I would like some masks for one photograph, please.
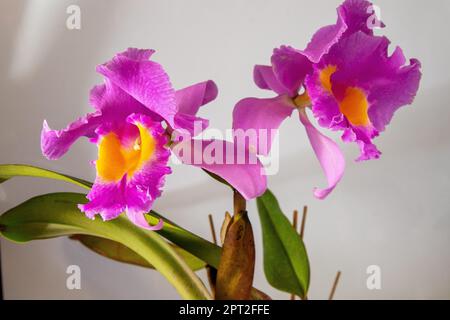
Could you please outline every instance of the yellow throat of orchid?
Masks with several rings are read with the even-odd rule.
[[[366,126],[370,124],[370,120],[368,114],[369,104],[366,95],[363,90],[357,87],[348,87],[345,92],[344,98],[339,101],[339,108],[341,112],[353,126]],[[332,93],[332,87],[331,76],[337,71],[337,67],[333,65],[330,65],[321,70],[319,77],[322,87],[326,89],[328,92]]]
[[[101,138],[98,149],[98,159],[96,163],[97,173],[100,178],[106,182],[117,182],[121,180],[126,173],[128,178],[129,178],[145,164],[151,157],[155,150],[155,140],[146,128],[140,124],[135,124],[139,130],[139,136],[130,145],[124,146],[116,133],[111,132]]]

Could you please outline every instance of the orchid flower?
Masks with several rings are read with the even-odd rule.
[[[104,220],[114,219],[124,211],[133,223],[143,228],[154,230],[162,228],[162,220],[155,226],[150,226],[143,215],[150,210],[156,198],[161,195],[166,175],[172,172],[168,164],[171,151],[169,145],[178,143],[169,140],[172,132],[187,132],[192,138],[208,126],[208,120],[196,116],[200,107],[215,99],[218,91],[213,81],[207,81],[176,91],[172,87],[168,76],[160,64],[149,60],[155,50],[147,50],[131,48],[118,54],[110,61],[97,67],[97,71],[105,77],[104,83],[93,88],[90,94],[90,102],[96,110],[77,120],[62,130],[51,130],[45,120],[41,137],[41,148],[44,156],[50,159],[57,159],[63,156],[78,138],[85,136],[98,147],[98,158],[95,162],[96,172],[95,182],[87,197],[89,202],[78,206],[92,220],[98,213]],[[266,178],[260,174],[261,164],[213,164],[202,161],[195,165],[218,175],[227,181],[248,199],[253,198],[261,194],[266,188]],[[196,152],[202,153],[205,147],[202,143]]]
[[[397,48],[392,55],[388,55],[389,40],[385,37],[375,36],[368,22],[371,18],[371,3],[364,0],[347,0],[337,9],[338,17],[336,24],[324,27],[317,31],[304,51],[287,46],[275,49],[271,59],[272,66],[257,65],[254,70],[254,80],[258,87],[274,91],[279,96],[269,99],[248,98],[240,101],[235,107],[233,114],[233,128],[242,130],[257,129],[277,130],[285,119],[291,116],[293,111],[297,109],[311,144],[327,178],[328,186],[322,189],[316,188],[313,195],[322,200],[330,194],[342,177],[345,169],[345,158],[335,142],[318,131],[308,119],[306,108],[311,108],[313,114],[321,127],[335,131],[342,131],[342,141],[347,142],[356,142],[359,146],[361,153],[357,161],[379,158],[381,154],[372,141],[390,122],[396,110],[402,106],[412,103],[418,89],[421,76],[419,60],[411,59],[408,65],[401,49]],[[267,143],[258,143],[258,154],[269,154],[272,141],[268,139]],[[380,22],[380,27],[385,26]]]

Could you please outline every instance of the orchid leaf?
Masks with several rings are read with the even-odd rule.
[[[100,255],[113,260],[142,267],[154,269],[154,266],[146,260],[127,247],[120,243],[109,239],[88,235],[77,234],[70,237],[72,239],[78,241],[86,247]],[[188,265],[192,270],[196,271],[204,268],[207,265],[202,261],[191,254],[175,245],[169,243],[180,256]]]
[[[84,188],[89,189],[92,187],[92,183],[84,180],[67,175],[63,174],[53,171],[37,167],[28,165],[16,164],[4,164],[0,166],[0,183],[10,179],[11,178],[19,176],[25,176],[43,178],[58,180],[69,182]]]
[[[156,224],[159,218],[165,221],[164,229],[159,231],[162,236],[214,267],[217,268],[219,264],[220,256],[220,248],[213,244],[181,228],[157,213],[153,211],[147,217],[150,223]],[[37,177],[65,181],[89,189],[91,188],[92,183],[84,180],[49,170],[28,165],[6,164],[0,166],[0,183],[14,177],[21,176]],[[48,235],[51,237],[58,236],[56,235]]]
[[[221,252],[221,248],[214,244],[182,228],[154,211],[147,215],[147,219],[151,224],[156,224],[160,218],[164,220],[164,228],[156,232],[162,236],[203,261],[212,267],[217,269],[219,265]],[[14,164],[5,164],[0,166],[0,183],[17,176],[25,176],[43,178],[65,181],[82,187],[87,189],[91,189],[92,183],[81,179],[49,170],[28,165]],[[20,231],[17,236],[28,234],[25,241],[77,234],[81,234],[80,230],[76,230],[75,226],[67,226],[49,222],[44,228],[42,223],[38,224],[30,223],[25,224],[20,227]],[[81,204],[85,199],[85,195],[71,193],[71,195],[79,198]],[[252,288],[252,299],[257,299],[259,290]],[[45,197],[52,197],[52,195],[42,196]],[[69,200],[68,205],[71,204]]]
[[[73,193],[54,193],[33,198],[4,213],[0,218],[0,234],[7,239],[18,242],[25,242],[37,239],[44,239],[59,236],[77,234],[84,234],[108,239],[120,243],[135,252],[156,268],[177,290],[184,299],[211,299],[210,295],[201,281],[169,244],[156,233],[139,228],[134,225],[123,215],[113,220],[104,222],[100,219],[91,220],[86,218],[77,208],[77,204],[86,202],[85,195]]]
[[[264,270],[267,281],[275,288],[287,292],[303,297],[307,295],[310,277],[310,271],[308,257],[305,247],[301,238],[281,210],[277,200],[269,189],[262,196],[257,199],[257,204],[262,228],[264,259]]]

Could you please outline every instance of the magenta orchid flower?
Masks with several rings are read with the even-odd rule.
[[[131,48],[118,54],[110,61],[97,67],[97,71],[105,77],[104,84],[96,86],[91,90],[90,101],[95,111],[76,121],[63,130],[51,130],[45,120],[41,138],[41,150],[48,159],[57,159],[64,155],[75,141],[83,135],[98,146],[98,158],[95,162],[96,172],[96,180],[87,197],[89,202],[78,206],[89,218],[93,218],[98,214],[105,220],[114,219],[124,211],[133,223],[146,229],[155,230],[162,228],[162,220],[155,226],[150,226],[143,215],[151,209],[154,200],[161,195],[166,175],[172,172],[168,164],[171,153],[170,144],[170,132],[180,132],[187,133],[192,137],[200,132],[208,126],[208,121],[196,116],[200,107],[215,99],[217,95],[217,88],[213,81],[207,81],[176,91],[172,87],[168,76],[160,64],[149,60],[154,51]],[[253,198],[261,194],[266,188],[266,179],[256,168],[262,169],[261,164],[249,165],[245,164],[233,165],[208,163],[202,162],[194,164],[218,175],[227,181],[248,199]],[[251,172],[239,178],[236,173],[247,172]],[[203,144],[196,152],[203,153]],[[163,127],[164,122],[168,127]]]
[[[236,105],[233,115],[233,128],[246,130],[251,129],[278,129],[282,122],[298,108],[301,122],[305,127],[309,140],[327,178],[328,186],[322,189],[315,188],[314,195],[323,200],[335,187],[342,177],[345,167],[345,158],[336,143],[319,132],[309,120],[305,108],[310,107],[320,126],[335,131],[342,131],[342,141],[347,142],[355,142],[359,145],[361,153],[357,161],[380,158],[380,153],[372,141],[390,122],[396,110],[402,106],[412,103],[419,86],[421,76],[419,60],[411,59],[408,65],[401,49],[397,48],[392,55],[388,55],[389,40],[384,37],[375,36],[368,23],[371,18],[370,2],[363,0],[347,0],[337,9],[338,17],[336,24],[324,27],[317,31],[304,51],[285,46],[275,49],[271,59],[272,66],[256,66],[254,70],[254,80],[258,87],[274,91],[279,96],[271,99],[248,98],[241,101]],[[270,150],[272,140],[259,145],[258,153],[267,154]]]

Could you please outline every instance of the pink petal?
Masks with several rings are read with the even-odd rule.
[[[248,200],[255,198],[263,194],[267,187],[267,179],[262,165],[255,155],[235,144],[230,142],[218,140],[187,140],[177,144],[173,148],[174,154],[180,159],[182,163],[205,169],[206,170],[217,175],[225,180],[234,188],[241,193],[244,198]]]
[[[281,96],[271,99],[267,99],[247,98],[240,101],[235,107],[233,113],[233,129],[235,133],[240,129],[246,131],[257,138],[250,142],[249,149],[256,150],[257,154],[267,155],[270,151],[275,134],[283,121],[292,114],[295,106],[290,98],[286,96]]]
[[[104,220],[114,219],[123,212],[127,212],[131,220],[140,226],[148,229],[153,227],[144,224],[144,218],[142,215],[150,210],[155,200],[161,195],[166,175],[171,173],[171,169],[167,165],[170,154],[170,150],[166,147],[167,141],[163,128],[159,122],[153,121],[150,117],[140,114],[133,114],[128,117],[124,123],[106,123],[96,130],[100,137],[113,131],[119,138],[122,142],[133,141],[136,139],[137,125],[143,126],[153,138],[155,142],[154,149],[149,159],[145,162],[129,177],[127,172],[119,181],[105,181],[98,175],[91,190],[87,196],[89,202],[79,206],[80,210],[86,213],[88,217],[93,218],[97,214],[101,215]]]
[[[134,224],[142,228],[153,231],[161,230],[163,228],[164,224],[163,220],[161,219],[159,220],[157,225],[151,226],[145,218],[145,214],[141,212],[137,211],[138,212],[131,210],[127,210],[127,216],[130,221]]]
[[[255,83],[259,88],[267,90],[271,90],[275,92],[280,95],[290,94],[290,91],[277,79],[271,66],[259,65],[255,65],[253,75]]]
[[[325,199],[333,190],[342,178],[345,168],[345,159],[341,151],[335,142],[322,134],[312,125],[307,116],[305,110],[300,110],[300,120],[305,127],[309,139],[317,158],[319,161],[328,181],[328,187],[323,189],[315,188],[314,191],[314,195],[319,199]]]
[[[209,120],[203,118],[188,114],[181,113],[177,113],[175,117],[175,127],[177,131],[186,132],[192,137],[194,137],[198,135],[206,129],[209,125]]]
[[[209,81],[202,82],[176,91],[176,101],[178,108],[179,112],[185,114],[195,116],[197,113],[200,107],[212,101],[217,97],[218,93],[218,89],[216,85],[213,81],[209,80]]]
[[[281,46],[279,49],[275,49],[271,59],[275,76],[282,85],[287,88],[287,94],[294,98],[303,84],[305,78],[312,70],[312,65],[308,58],[305,54],[298,50],[288,46]]]
[[[118,54],[110,61],[97,67],[97,71],[117,86],[130,95],[150,110],[165,119],[169,125],[174,126],[174,118],[177,111],[177,107],[175,99],[175,92],[171,84],[168,76],[160,64],[147,60],[153,52],[153,50],[142,50],[129,48],[127,51]]]
[[[98,112],[89,114],[84,117],[80,118],[72,123],[66,128],[62,130],[51,130],[46,121],[44,121],[41,136],[41,149],[43,154],[47,159],[54,160],[58,159],[63,156],[77,139],[83,136],[90,138],[96,137],[95,131],[101,123],[103,118],[101,112]]]

